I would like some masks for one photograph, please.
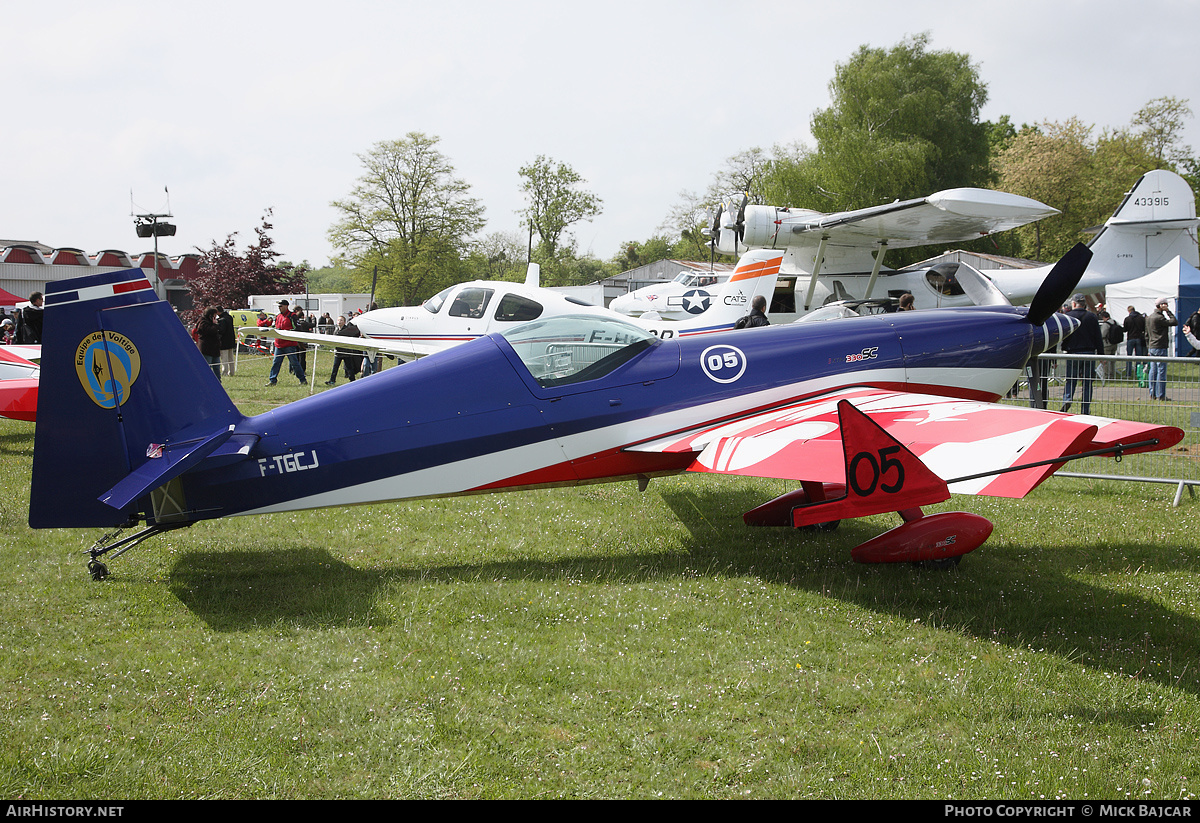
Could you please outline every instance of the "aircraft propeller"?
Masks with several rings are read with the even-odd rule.
[[[1028,319],[1031,324],[1039,326],[1045,323],[1069,298],[1081,279],[1092,256],[1091,250],[1083,243],[1078,243],[1056,263],[1039,288],[1029,308]]]
[[[735,242],[735,256],[738,252],[738,243],[745,238],[745,218],[746,208],[748,204],[748,195],[744,193],[737,211],[737,217],[733,226]]]
[[[1056,263],[1039,288],[1029,308],[1027,319],[1033,326],[1046,326],[1066,302],[1082,278],[1092,256],[1091,249],[1079,242]],[[1040,346],[1036,340],[1029,360],[1031,405],[1038,408],[1046,408],[1046,401],[1042,385],[1042,366],[1038,356],[1050,346],[1048,336]],[[1079,324],[1072,318],[1063,317],[1064,323],[1056,324],[1059,333],[1055,343],[1069,334]]]

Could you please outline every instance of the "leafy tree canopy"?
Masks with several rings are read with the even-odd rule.
[[[438,150],[439,138],[412,131],[404,139],[378,142],[367,154],[359,155],[364,171],[349,196],[331,204],[342,215],[329,232],[329,239],[340,252],[339,262],[354,268],[357,287],[369,290],[371,281],[376,281],[376,300],[382,305],[411,305],[460,280],[472,236],[484,226],[484,209],[470,194],[470,186],[455,175],[453,164]]]
[[[187,283],[192,296],[194,309],[182,317],[190,326],[207,307],[219,306],[235,308],[248,306],[248,297],[253,294],[283,294],[303,291],[308,267],[304,264],[296,265],[277,261],[280,255],[274,248],[274,241],[270,234],[273,225],[268,221],[272,212],[269,208],[264,215],[262,223],[256,230],[257,240],[240,253],[236,246],[237,232],[231,233],[221,244],[214,240],[209,250],[197,249],[201,254],[197,275]]]
[[[566,231],[578,222],[589,221],[601,213],[602,199],[581,187],[585,180],[570,166],[539,154],[535,161],[519,170],[527,206],[518,213],[523,216],[530,232],[538,235],[538,246],[531,254],[532,261],[540,264],[547,282],[562,285],[574,278],[568,272],[574,268],[572,262],[575,258],[574,245]]]
[[[1141,175],[1155,168],[1168,168],[1183,173],[1185,177],[1197,168],[1189,147],[1181,144],[1182,119],[1191,115],[1186,102],[1171,98],[1156,98],[1134,114],[1127,128],[1104,131],[1093,138],[1094,128],[1076,118],[1021,127],[993,156],[997,188],[1037,199],[1060,210],[1060,214],[996,237],[996,244],[1004,254],[1038,260],[1055,260],[1077,242],[1089,239],[1088,229],[1104,223]]]
[[[811,125],[817,144],[815,151],[799,150],[775,159],[763,179],[769,202],[791,204],[831,212],[924,196],[934,191],[961,186],[981,186],[990,181],[989,130],[978,118],[987,97],[986,87],[966,54],[929,50],[927,33],[906,39],[890,50],[862,46],[847,63],[838,66],[830,86],[832,105],[815,113]]]

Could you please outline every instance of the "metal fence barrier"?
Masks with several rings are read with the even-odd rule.
[[[1068,361],[1093,361],[1092,396],[1089,413],[1093,415],[1176,426],[1185,432],[1185,438],[1172,449],[1130,456],[1119,461],[1109,457],[1085,458],[1068,464],[1069,471],[1057,472],[1064,476],[1176,484],[1174,506],[1179,506],[1185,487],[1191,497],[1195,498],[1195,486],[1200,485],[1200,358],[1096,355],[1044,354],[1039,357],[1042,374],[1047,383],[1046,408],[1056,411],[1062,407]],[[1163,362],[1167,365],[1166,401],[1150,399],[1146,375],[1151,364]],[[1027,379],[1021,379],[1004,402],[1026,405],[1032,403]],[[1070,412],[1082,414],[1083,388],[1077,380]]]

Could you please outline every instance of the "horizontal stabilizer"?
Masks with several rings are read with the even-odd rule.
[[[97,499],[118,510],[122,510],[142,497],[192,468],[229,439],[235,429],[232,425],[206,438],[186,442],[152,447],[147,457],[151,458]]]

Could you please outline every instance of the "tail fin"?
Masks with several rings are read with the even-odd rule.
[[[711,301],[711,305],[694,319],[677,321],[644,321],[643,324],[660,337],[682,337],[732,329],[738,320],[750,312],[754,297],[763,296],[769,307],[784,254],[779,250],[757,249],[745,253],[740,259],[732,275],[717,291],[713,296],[703,298]]]
[[[1183,178],[1173,172],[1161,169],[1148,172],[1140,178],[1111,217],[1089,244],[1094,256],[1080,287],[1086,291],[1094,287],[1139,278],[1159,268],[1178,256],[1193,266],[1200,266],[1196,230],[1198,224],[1194,192]]]
[[[143,487],[126,479],[138,470],[156,486],[161,474],[157,463],[147,471],[151,453],[165,445],[199,439],[207,445],[217,431],[229,429],[242,418],[169,304],[158,299],[140,268],[93,275],[46,284],[44,330],[29,521],[33,528],[115,526],[146,517],[137,511],[138,498],[117,504],[98,500],[124,481],[127,495]]]

